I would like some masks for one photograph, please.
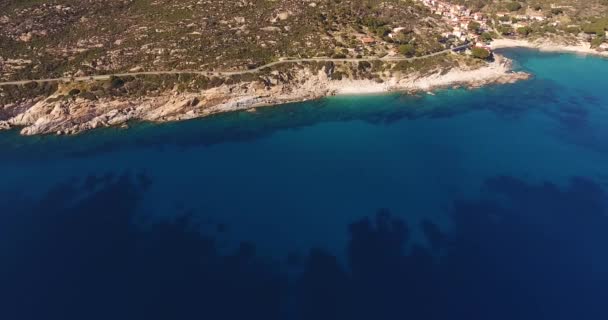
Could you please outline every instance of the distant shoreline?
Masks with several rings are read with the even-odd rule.
[[[533,42],[527,40],[509,39],[502,38],[493,40],[490,46],[493,49],[518,48],[526,48],[535,49],[544,52],[569,53],[571,54],[590,55],[608,58],[608,51],[601,52],[591,48],[588,44],[579,43],[578,45],[559,44],[548,40],[535,41]]]

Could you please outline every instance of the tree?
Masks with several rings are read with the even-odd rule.
[[[510,11],[517,11],[521,9],[522,7],[520,3],[514,1],[506,4],[506,8]]]
[[[415,53],[415,49],[413,45],[409,44],[404,44],[399,46],[399,52],[404,55],[407,56],[413,56]]]
[[[517,33],[524,36],[527,36],[532,30],[531,28],[527,26],[522,26],[524,27],[520,27],[517,29]]]
[[[468,30],[477,34],[479,34],[481,30],[481,24],[475,21],[470,21],[467,27]]]
[[[493,38],[492,34],[488,32],[484,32],[483,34],[482,32],[481,38],[485,41],[492,41],[493,39]]]
[[[490,51],[484,48],[478,47],[473,47],[471,50],[472,56],[479,59],[485,60],[491,57],[491,55],[492,55]]]
[[[358,64],[358,70],[362,71],[366,71],[366,70],[371,68],[372,67],[370,63],[366,61],[360,61]]]
[[[504,25],[500,25],[497,30],[503,35],[509,35],[513,33],[513,28],[510,26]]]

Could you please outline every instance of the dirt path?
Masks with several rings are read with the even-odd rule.
[[[77,77],[67,77],[43,79],[39,79],[23,80],[0,82],[0,86],[17,85],[22,85],[34,82],[37,83],[62,82],[101,80],[107,80],[114,76],[115,77],[146,75],[165,75],[188,74],[192,74],[208,76],[227,76],[256,73],[260,72],[263,69],[286,63],[315,62],[340,62],[383,61],[393,62],[408,61],[414,61],[440,55],[454,51],[458,51],[470,46],[470,44],[461,46],[418,57],[389,57],[379,58],[375,57],[365,58],[310,58],[306,59],[294,58],[282,58],[281,60],[269,63],[254,69],[238,71],[228,71],[224,72],[220,71],[173,70],[169,71],[147,71],[118,73],[103,75],[97,75]]]

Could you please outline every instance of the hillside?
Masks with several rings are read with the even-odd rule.
[[[474,19],[463,10],[457,9],[461,21],[434,13],[427,2],[415,0],[250,0],[233,1],[199,0],[2,0],[0,6],[0,129],[21,128],[23,134],[73,134],[99,127],[125,125],[130,121],[171,121],[195,118],[217,113],[317,98],[344,92],[374,92],[428,90],[440,86],[477,86],[493,83],[503,83],[526,79],[527,75],[510,73],[509,61],[494,58],[484,47],[467,51],[469,44],[478,41],[480,35],[467,31],[463,21]]]
[[[389,42],[374,46],[361,42],[363,38],[370,37],[382,43],[392,29],[399,27],[407,31],[408,41],[415,44],[417,55],[441,50],[437,35],[446,30],[441,20],[430,17],[426,8],[413,1],[318,0],[312,1],[288,0],[213,1],[209,0],[51,0],[30,0],[26,1],[4,1],[0,10],[0,43],[0,69],[3,79],[26,79],[108,73],[137,69],[172,70],[220,70],[242,69],[263,64],[281,57],[308,57],[342,55],[354,57],[359,56],[384,55],[397,45]]]

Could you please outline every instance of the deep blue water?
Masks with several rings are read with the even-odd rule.
[[[559,319],[608,319],[608,270],[608,60],[522,50],[507,51],[520,68],[536,75],[529,81],[474,90],[442,90],[433,95],[397,95],[340,97],[164,125],[134,124],[129,130],[105,129],[74,137],[20,137],[16,131],[0,134],[0,319]]]

